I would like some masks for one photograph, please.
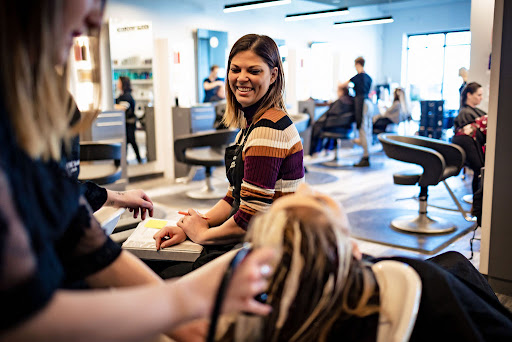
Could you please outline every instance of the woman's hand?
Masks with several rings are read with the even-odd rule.
[[[253,251],[247,256],[237,268],[230,282],[222,308],[222,312],[227,314],[243,311],[265,316],[272,310],[269,305],[258,302],[254,297],[266,291],[268,286],[268,278],[272,275],[276,254],[272,248],[261,248]],[[208,317],[211,313],[220,282],[226,270],[236,251],[231,251],[177,280],[175,284],[181,289],[179,298],[186,298],[186,307],[182,310],[193,309],[194,313],[182,312],[184,314],[197,315],[197,317]]]
[[[153,237],[156,242],[156,248],[157,250],[165,248],[185,241],[187,236],[184,231],[180,228],[175,226],[166,226],[158,231]]]
[[[137,218],[140,210],[141,218],[143,221],[146,217],[146,211],[149,211],[149,216],[153,217],[153,203],[149,197],[145,194],[143,190],[138,189],[136,190],[131,190],[122,192],[107,190],[107,200],[106,205],[121,208],[128,208],[130,212],[133,212],[133,217]]]
[[[209,229],[209,225],[206,219],[205,219],[193,209],[188,210],[189,215],[184,216],[177,222],[177,226],[181,228],[191,240],[197,243],[202,244],[204,240],[201,235]]]

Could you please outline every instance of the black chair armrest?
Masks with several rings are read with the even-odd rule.
[[[238,130],[228,129],[224,129],[220,130],[214,130],[178,136],[174,141],[174,151],[176,159],[180,162],[186,163],[185,150],[189,148],[200,147],[219,147],[231,144],[235,140]]]

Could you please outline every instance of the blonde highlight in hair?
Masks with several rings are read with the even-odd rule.
[[[268,246],[276,248],[278,257],[267,293],[268,297],[267,302],[273,309],[269,316],[262,318],[264,323],[259,338],[250,337],[253,341],[326,341],[335,322],[341,318],[353,315],[363,317],[379,311],[378,305],[369,304],[370,300],[379,289],[369,266],[355,259],[352,255],[352,246],[349,236],[349,231],[331,211],[298,204],[295,206],[272,210],[254,217],[250,225],[246,239],[255,247]],[[244,331],[244,327],[236,328],[241,321],[237,320],[235,328],[227,331]],[[222,341],[234,340],[227,333]],[[254,333],[254,329],[247,329],[248,332]]]
[[[277,75],[276,79],[270,86],[253,118],[253,122],[259,119],[268,109],[273,108],[280,109],[286,113],[286,106],[284,100],[285,80],[283,68],[278,48],[274,40],[267,36],[254,34],[249,34],[240,38],[233,46],[230,52],[228,60],[226,81],[228,80],[225,85],[227,106],[223,119],[224,126],[236,128],[245,128],[247,124],[242,111],[242,107],[231,90],[229,82],[229,75],[231,67],[231,62],[234,56],[241,52],[248,51],[252,51],[264,61],[270,69],[277,68]]]

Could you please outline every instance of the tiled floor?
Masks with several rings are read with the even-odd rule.
[[[418,187],[414,186],[393,186],[392,173],[398,168],[410,168],[412,165],[389,160],[379,152],[372,159],[373,166],[369,169],[357,169],[350,167],[336,169],[315,165],[308,167],[308,171],[318,174],[311,178],[314,188],[330,195],[341,202],[348,212],[363,210],[370,213],[372,209],[385,208],[404,208],[417,210],[417,201],[411,199],[399,201],[404,198],[410,198],[417,195]],[[194,200],[186,197],[185,190],[198,189],[203,186],[203,181],[195,181],[188,184],[178,184],[166,179],[160,178],[131,184],[129,188],[143,188],[156,204],[169,211],[180,210],[192,207],[202,211],[206,211],[215,204],[217,200]],[[376,256],[404,255],[425,258],[432,256],[408,250],[366,241],[358,240],[361,250],[365,253]],[[472,230],[433,255],[450,250],[458,251],[469,258],[471,254],[470,247],[470,239],[473,234]],[[451,207],[455,207],[442,184],[430,189],[431,194],[429,200]],[[228,187],[222,168],[214,170],[214,184],[220,187]],[[473,263],[478,269],[479,263],[479,240],[475,240],[474,245]],[[471,180],[455,180],[466,186]],[[322,184],[322,180],[334,180],[334,182]],[[477,238],[480,234],[479,228],[476,232]],[[356,157],[351,156],[352,160],[358,161]],[[386,184],[385,190],[382,184]]]

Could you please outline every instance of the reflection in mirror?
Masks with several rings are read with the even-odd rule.
[[[228,41],[227,32],[198,29],[195,36],[196,40],[197,82],[198,85],[197,94],[198,103],[215,102],[221,101],[225,98],[224,89],[224,80],[226,73],[226,63],[228,50]]]
[[[156,159],[154,125],[153,94],[153,45],[152,26],[151,22],[129,22],[117,19],[111,18],[109,23],[110,41],[110,48],[112,63],[113,96],[116,104],[115,109],[125,111],[126,131],[127,161],[129,165],[145,163]]]

